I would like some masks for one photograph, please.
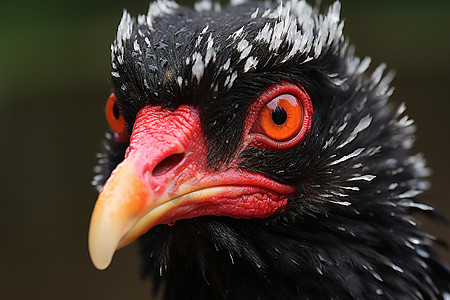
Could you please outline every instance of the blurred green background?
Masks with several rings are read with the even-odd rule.
[[[87,250],[87,235],[90,213],[97,195],[89,183],[93,173],[92,169],[96,162],[95,153],[100,150],[104,130],[108,127],[102,110],[109,92],[110,47],[124,7],[134,15],[147,12],[148,0],[40,1],[25,0],[2,2],[0,13],[0,100],[1,156],[0,279],[0,299],[148,299],[150,294],[149,283],[141,281],[138,275],[139,263],[136,244],[119,251],[108,271],[98,271],[91,265]],[[450,217],[449,181],[450,159],[450,95],[450,1],[367,1],[343,0],[342,15],[346,23],[345,29],[359,56],[372,56],[374,66],[384,62],[398,73],[393,83],[397,90],[391,100],[395,103],[407,102],[409,115],[418,123],[418,138],[414,151],[423,152],[434,172],[431,178],[432,189],[426,193],[428,201]],[[424,222],[427,229],[439,237],[450,241],[449,227]],[[439,250],[449,262],[449,251]],[[324,7],[331,1],[324,1]]]

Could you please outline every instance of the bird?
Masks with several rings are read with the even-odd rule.
[[[88,240],[91,259],[96,268],[105,269],[110,265],[115,251],[138,240],[142,260],[141,275],[152,280],[154,293],[161,292],[166,299],[450,299],[450,267],[433,249],[441,241],[423,230],[416,216],[421,215],[440,220],[446,219],[422,198],[428,188],[430,171],[423,155],[412,151],[416,124],[405,112],[405,104],[395,106],[389,100],[394,90],[391,85],[394,75],[383,63],[371,69],[371,58],[357,58],[354,48],[344,35],[338,0],[325,9],[302,0],[263,2],[234,1],[227,6],[204,0],[188,9],[170,0],[158,0],[150,4],[148,13],[132,17],[125,9],[111,48],[111,89],[105,110],[109,126],[92,183],[100,191],[91,216]]]

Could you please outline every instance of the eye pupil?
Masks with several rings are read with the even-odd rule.
[[[113,109],[113,114],[115,119],[119,119],[120,117],[120,110],[117,104],[115,103],[114,102]]]
[[[294,83],[283,81],[277,84],[269,86],[253,101],[255,101],[249,112],[249,119],[252,123],[248,136],[250,143],[254,142],[256,146],[271,149],[288,149],[298,144],[309,131],[311,127],[313,109],[311,101],[307,93],[299,83]]]
[[[285,123],[287,119],[287,115],[285,110],[282,107],[278,106],[273,110],[272,115],[272,121],[277,125],[281,125]]]

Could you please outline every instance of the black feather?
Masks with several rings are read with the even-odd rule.
[[[267,219],[244,220],[210,216],[178,221],[173,226],[159,225],[140,238],[144,260],[142,275],[151,277],[157,290],[164,287],[164,299],[450,299],[450,268],[433,251],[434,238],[421,230],[411,213],[433,214],[433,208],[422,202],[419,195],[427,188],[425,160],[420,156],[409,154],[415,128],[403,114],[402,107],[394,109],[386,102],[393,91],[389,85],[392,76],[389,72],[383,79],[383,64],[372,74],[366,74],[365,61],[355,58],[340,32],[340,22],[334,18],[340,7],[335,3],[330,10],[328,24],[307,4],[293,0],[282,5],[250,3],[217,11],[195,12],[163,0],[150,7],[151,18],[144,22],[132,19],[125,13],[113,49],[112,83],[130,130],[138,112],[144,105],[159,105],[172,110],[185,102],[199,108],[205,140],[208,145],[208,164],[218,171],[236,158],[240,159],[240,168],[263,174],[282,183],[297,186],[297,192],[290,198],[286,207]],[[303,86],[312,100],[314,112],[311,130],[301,143],[291,149],[276,151],[254,147],[240,148],[246,114],[253,100],[269,85],[281,81],[297,82]],[[294,46],[284,31],[279,46],[272,49],[275,37],[268,43],[256,39],[266,25],[273,29],[284,17],[299,14],[297,31],[310,39],[307,45],[289,56]],[[105,164],[101,162],[100,175],[94,183],[100,186],[124,154],[126,145],[118,146],[111,138]],[[242,59],[238,44],[246,40],[251,46],[248,55]],[[207,63],[209,38],[213,38],[214,52]],[[249,55],[258,60],[252,68],[246,69]],[[200,77],[194,63],[200,60],[203,64]],[[328,37],[324,46],[318,42],[325,31]],[[263,15],[269,9],[278,16]],[[223,69],[229,59],[229,68]]]

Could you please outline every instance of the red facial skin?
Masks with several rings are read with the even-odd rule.
[[[207,150],[204,144],[198,110],[189,105],[183,105],[174,111],[164,110],[160,107],[146,106],[138,113],[129,145],[124,160],[133,159],[137,173],[153,194],[152,199],[159,199],[164,193],[170,197],[205,188],[219,186],[228,188],[211,198],[183,202],[163,218],[159,223],[169,223],[179,219],[192,218],[203,215],[222,215],[236,218],[267,217],[286,205],[288,196],[294,192],[296,188],[278,183],[260,174],[237,169],[236,162],[232,162],[228,169],[217,172],[206,167],[206,158]],[[173,155],[177,155],[172,161],[160,163]]]
[[[198,109],[188,105],[183,105],[172,111],[153,106],[146,106],[139,111],[131,134],[129,146],[126,151],[124,159],[111,174],[99,196],[92,214],[89,232],[89,250],[94,265],[100,269],[106,268],[110,263],[116,249],[126,246],[157,224],[169,224],[181,219],[188,219],[206,215],[225,216],[236,218],[267,218],[286,205],[289,196],[295,192],[295,187],[282,184],[263,175],[240,169],[236,160],[227,165],[226,169],[214,170],[207,167],[207,148],[204,141]],[[240,150],[250,145],[273,149],[284,149],[295,146],[311,127],[312,104],[302,86],[286,82],[268,87],[256,100],[251,107],[246,120]],[[299,100],[302,106],[302,116],[298,132],[289,140],[276,141],[267,137],[255,125],[261,110],[269,101],[281,94],[292,94]],[[128,140],[128,132],[124,133],[123,138]]]

